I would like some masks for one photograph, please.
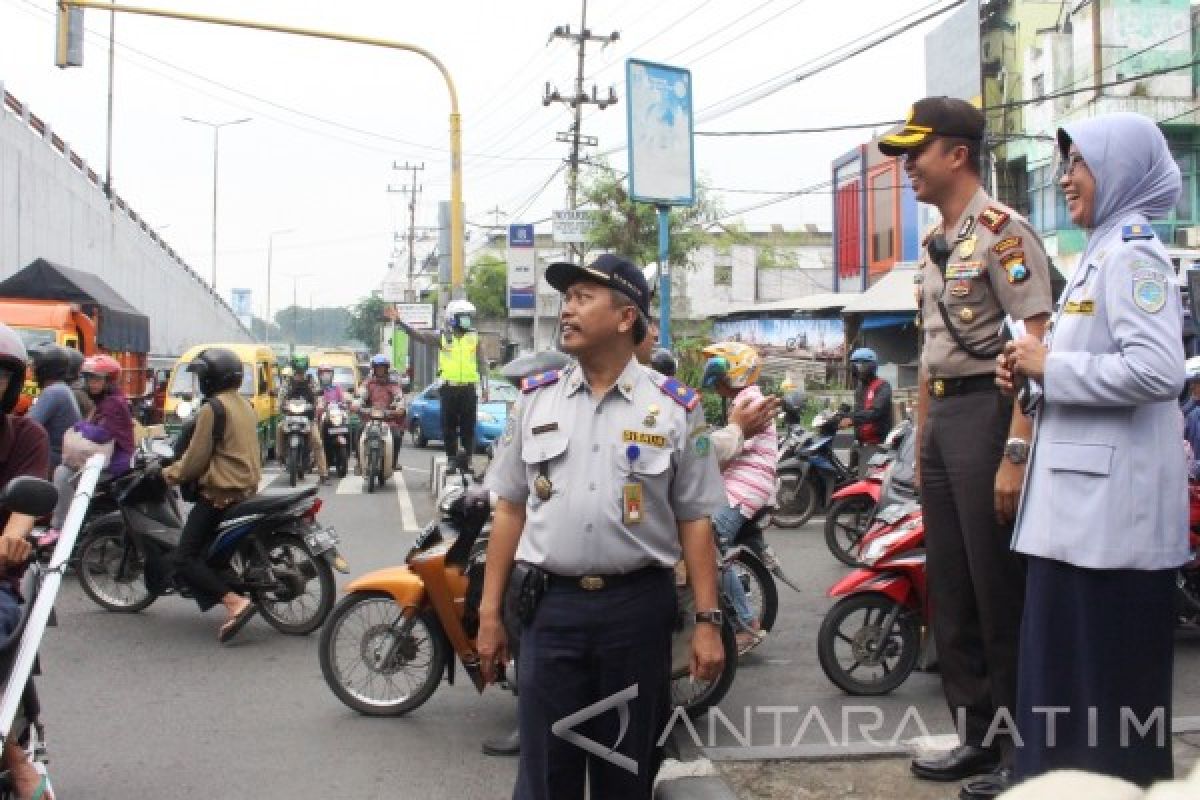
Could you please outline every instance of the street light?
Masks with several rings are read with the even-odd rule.
[[[293,286],[292,343],[292,349],[294,354],[297,345],[298,333],[298,324],[297,313],[298,309],[297,290],[297,283],[299,279],[313,277],[314,273],[306,273],[302,274],[292,274]]]
[[[266,324],[265,328],[266,344],[270,346],[270,329],[273,319],[271,315],[271,281],[272,273],[273,241],[275,236],[294,232],[294,229],[281,229],[272,231],[269,235],[267,270],[266,295]]]
[[[210,127],[213,132],[213,203],[211,237],[211,281],[213,292],[217,291],[216,269],[217,259],[217,227],[218,173],[219,133],[221,127],[239,124],[251,121],[249,117],[229,121],[215,123],[185,116],[181,117],[186,121]]]

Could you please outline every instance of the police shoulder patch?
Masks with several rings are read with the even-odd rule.
[[[993,233],[998,234],[1005,228],[1011,217],[1009,213],[995,206],[987,206],[979,215],[978,222]]]
[[[678,404],[690,412],[700,403],[700,394],[675,378],[669,377],[657,384],[660,390]]]
[[[1166,275],[1155,269],[1138,269],[1132,276],[1133,290],[1133,299],[1136,306],[1144,312],[1152,314],[1157,313],[1165,307],[1168,295]]]
[[[530,393],[536,390],[555,383],[561,378],[561,373],[558,369],[536,374],[528,377],[522,380],[520,386],[521,391],[526,394]]]
[[[1140,240],[1148,240],[1156,238],[1153,228],[1148,225],[1132,224],[1123,226],[1121,235],[1123,241]]]

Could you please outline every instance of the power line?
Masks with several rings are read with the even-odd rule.
[[[711,137],[761,136],[774,135],[808,134],[832,132],[882,127],[890,127],[903,122],[904,120],[895,119],[874,122],[858,123],[818,127],[768,130],[716,131],[696,131],[693,135]]]
[[[789,6],[740,33],[721,44],[708,50],[686,62],[688,66],[693,66],[701,60],[725,48],[756,30],[793,10],[808,0],[797,0]],[[694,47],[698,42],[666,58],[668,61],[683,52]],[[742,18],[749,17],[753,12]]]

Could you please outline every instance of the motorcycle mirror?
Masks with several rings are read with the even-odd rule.
[[[43,516],[54,511],[58,500],[58,489],[48,481],[30,476],[21,476],[11,480],[0,494],[0,504],[13,512],[35,517]]]
[[[175,412],[177,417],[182,420],[186,420],[192,416],[195,410],[191,401],[189,400],[183,400],[177,404]]]

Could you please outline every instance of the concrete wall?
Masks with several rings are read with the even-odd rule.
[[[175,355],[198,343],[224,341],[253,341],[231,310],[116,194],[110,201],[101,188],[102,180],[46,123],[36,117],[0,84],[0,278],[8,277],[39,257],[100,276],[125,300],[149,317],[152,353]]]

